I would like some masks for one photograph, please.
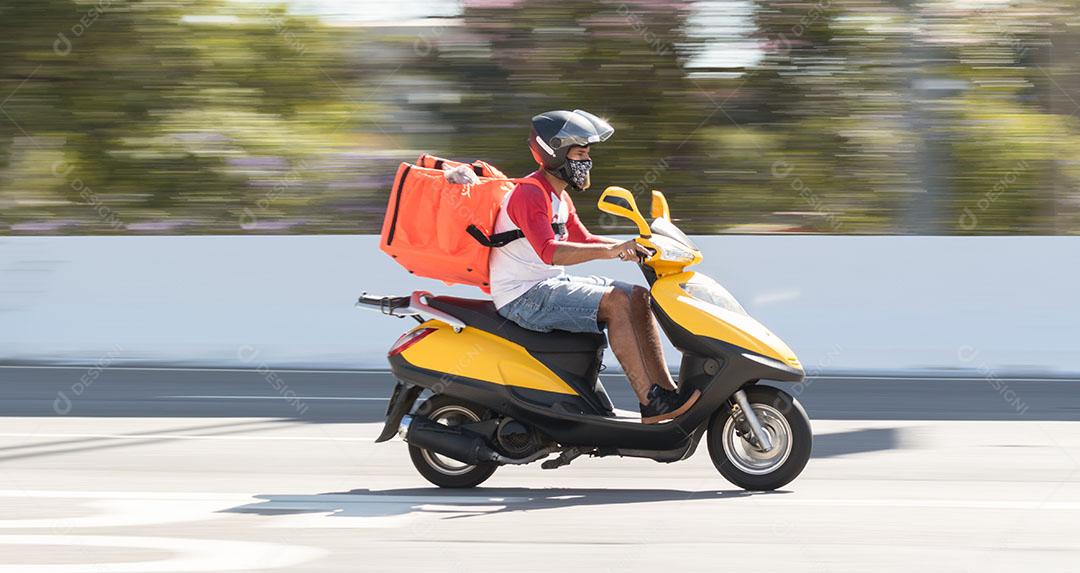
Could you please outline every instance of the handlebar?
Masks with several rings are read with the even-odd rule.
[[[635,241],[637,244],[645,248],[645,250],[649,252],[649,255],[647,256],[639,254],[637,257],[639,264],[645,264],[649,260],[656,256],[658,252],[658,250],[646,245],[642,244],[641,238],[642,239],[645,237],[638,237]]]

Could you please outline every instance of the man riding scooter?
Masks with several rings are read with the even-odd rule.
[[[584,277],[567,274],[562,267],[607,258],[635,262],[650,253],[633,240],[622,242],[591,234],[580,221],[567,188],[580,193],[589,187],[591,166],[590,145],[607,140],[615,131],[607,122],[587,112],[557,110],[534,116],[528,145],[540,168],[528,177],[542,184],[520,183],[504,197],[494,228],[496,234],[518,230],[525,236],[490,252],[491,295],[499,314],[522,327],[543,332],[558,330],[582,333],[600,333],[606,325],[609,342],[639,400],[643,424],[654,424],[676,418],[690,408],[701,394],[696,390],[688,396],[680,395],[665,363],[657,324],[650,307],[650,292],[645,288],[602,277]]]

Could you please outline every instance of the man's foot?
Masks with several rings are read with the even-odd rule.
[[[666,389],[654,384],[648,393],[649,403],[639,405],[643,424],[655,424],[678,417],[687,411],[700,398],[700,391],[695,389],[689,397],[682,397],[678,392]]]

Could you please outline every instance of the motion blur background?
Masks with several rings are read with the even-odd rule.
[[[1077,571],[1080,560],[1080,267],[1072,263],[1080,252],[1080,0],[614,0],[0,0],[0,572],[448,571],[701,571],[710,563],[735,571],[850,573]],[[801,477],[776,495],[745,492],[720,479],[703,445],[694,459],[671,465],[631,459],[582,460],[553,474],[533,466],[503,468],[478,491],[436,491],[412,469],[404,443],[376,444],[395,380],[386,370],[386,349],[411,323],[352,308],[359,293],[404,295],[417,289],[476,298],[480,290],[415,277],[376,247],[396,166],[425,152],[463,160],[481,158],[516,176],[535,168],[525,143],[532,115],[555,108],[583,108],[609,119],[618,132],[594,151],[593,193],[575,202],[592,231],[626,236],[630,227],[596,212],[599,189],[621,184],[646,208],[649,189],[665,190],[674,215],[706,256],[696,270],[715,278],[798,353],[808,377],[789,388],[813,419],[814,456]],[[602,380],[619,408],[638,408],[611,352]],[[574,271],[644,283],[636,266],[596,260]],[[668,365],[681,362],[668,344]]]
[[[241,0],[0,0],[0,234],[301,234],[378,232],[395,166],[425,152],[462,159],[485,158],[509,173],[522,174],[534,168],[524,144],[530,116],[546,109],[582,107],[610,119],[618,133],[595,153],[594,186],[621,185],[642,195],[652,188],[666,190],[682,226],[691,233],[969,234],[1076,234],[1080,217],[1080,128],[1073,93],[1080,93],[1080,12],[1073,0],[577,1],[573,2],[304,0],[270,2]],[[587,225],[609,232],[626,231],[621,222],[602,218],[590,201],[578,201]]]

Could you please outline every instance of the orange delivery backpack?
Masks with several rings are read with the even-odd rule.
[[[504,196],[513,189],[516,183],[529,182],[540,185],[535,179],[510,179],[493,166],[483,161],[476,161],[470,164],[481,182],[473,184],[455,184],[446,180],[443,168],[456,168],[463,164],[424,154],[414,164],[402,163],[396,173],[381,231],[380,249],[413,274],[442,281],[448,284],[463,284],[476,286],[490,294],[488,257],[492,248],[497,248],[524,236],[519,229],[493,235],[496,217]]]

